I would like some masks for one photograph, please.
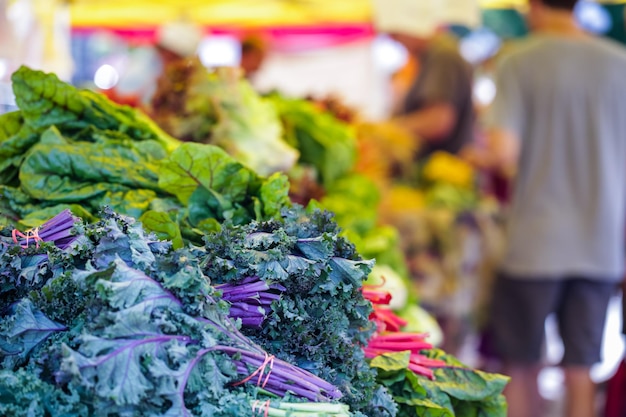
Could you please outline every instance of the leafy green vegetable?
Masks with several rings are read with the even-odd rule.
[[[308,164],[315,167],[324,186],[328,186],[351,171],[356,161],[356,136],[353,128],[349,125],[324,112],[308,101],[283,97],[277,94],[273,94],[268,97],[276,108],[283,123],[287,140],[300,151],[299,164]]]
[[[23,299],[11,306],[9,318],[0,324],[0,351],[6,355],[4,366],[11,369],[15,363],[11,362],[25,360],[32,349],[48,337],[53,332],[67,330],[65,326],[56,323],[46,317],[42,312],[33,309],[32,302],[27,299]]]
[[[372,306],[361,296],[360,287],[372,267],[372,262],[362,260],[350,243],[338,235],[339,231],[329,212],[315,211],[307,213],[297,205],[292,209],[283,211],[281,221],[255,222],[240,226],[224,223],[220,232],[208,235],[205,240],[206,257],[203,263],[203,271],[214,283],[240,282],[248,276],[255,276],[269,283],[278,282],[286,288],[279,300],[271,304],[272,312],[265,320],[261,330],[247,329],[243,330],[261,345],[283,359],[295,363],[338,386],[352,409],[370,416],[393,416],[395,409],[386,391],[378,389],[373,370],[367,367],[362,349],[374,329],[368,319]]]
[[[18,111],[13,112],[0,115],[0,184],[10,185],[14,183],[17,178],[20,165],[22,161],[24,153],[40,139],[29,126],[24,124],[22,113]]]
[[[210,99],[216,107],[217,122],[211,134],[211,143],[223,148],[234,157],[261,175],[269,175],[276,172],[288,171],[298,160],[299,153],[284,141],[282,135],[282,126],[274,105],[267,99],[259,96],[249,82],[244,78],[240,78],[235,74],[231,74],[229,69],[222,69],[208,75],[210,81],[197,87],[197,92]]]
[[[232,68],[220,68],[214,71],[207,71],[199,59],[188,59],[181,63],[167,67],[167,80],[157,91],[152,99],[151,113],[155,120],[171,134],[183,140],[211,144],[224,149],[238,161],[261,175],[269,175],[276,172],[287,171],[295,164],[299,153],[282,139],[282,126],[272,103],[257,94],[248,81]]]
[[[21,111],[14,111],[0,115],[0,142],[3,142],[14,135],[22,128],[23,124],[23,119]]]
[[[202,227],[201,223],[208,219],[215,219],[220,222],[230,220],[236,224],[244,224],[254,219],[259,220],[278,215],[281,208],[289,205],[288,192],[289,185],[283,174],[276,174],[265,180],[235,160],[219,147],[193,143],[185,143],[179,147],[163,165],[160,173],[159,184],[162,189],[176,195],[181,202],[188,206],[188,219],[192,227]]]
[[[490,374],[469,368],[451,356],[438,349],[429,349],[421,353],[430,358],[445,360],[447,366],[434,369],[435,379],[431,380],[423,376],[414,373],[408,369],[409,359],[409,352],[403,352],[382,355],[372,359],[370,365],[378,370],[378,381],[388,388],[399,406],[398,417],[405,417],[417,415],[430,416],[468,417],[475,416],[506,416],[506,404],[502,392],[508,381],[507,377],[496,374]]]
[[[92,415],[86,405],[81,404],[78,394],[72,390],[68,393],[57,388],[51,383],[46,382],[38,377],[34,372],[21,369],[15,372],[0,369],[0,415],[20,417],[53,417],[57,416],[72,417],[80,417]]]
[[[294,396],[319,401],[335,400],[341,395],[333,385],[280,359],[272,359],[272,371],[263,375],[264,391],[251,382],[245,385],[235,384],[254,372],[270,355],[242,334],[227,317],[229,306],[220,297],[200,268],[206,252],[201,248],[191,247],[172,252],[171,243],[157,241],[132,219],[104,210],[101,221],[94,224],[76,224],[76,232],[80,234],[64,251],[45,242],[24,249],[11,243],[4,230],[0,236],[0,294],[12,308],[0,310],[0,397],[5,396],[3,382],[22,381],[18,393],[2,404],[3,410],[18,408],[28,399],[29,415],[51,415],[60,410],[96,416],[102,409],[110,416],[139,415],[188,416],[253,416],[251,401],[266,390],[283,397],[288,391]],[[34,275],[27,271],[35,261],[41,273]]]
[[[143,218],[147,227],[163,238],[171,239],[177,248],[190,241],[200,244],[204,233],[216,231],[225,219],[237,224],[278,217],[282,208],[290,206],[288,179],[280,173],[265,179],[216,146],[188,143],[183,145],[166,134],[138,110],[112,103],[102,95],[78,89],[61,81],[54,75],[22,67],[13,74],[14,91],[20,111],[0,116],[0,208],[0,224],[34,226],[68,207],[88,222],[95,221],[101,206],[107,206],[118,212],[138,218]],[[228,96],[225,86],[213,86],[222,96],[224,106],[235,106],[227,111],[234,112],[237,99]],[[266,102],[261,107],[271,109]]]
[[[158,190],[158,166],[146,160],[132,149],[105,144],[89,143],[70,143],[63,138],[56,128],[52,127],[48,134],[44,133],[40,142],[31,148],[20,168],[20,180],[22,189],[35,199],[68,203],[77,202],[98,197],[107,192],[123,192],[131,189]]]
[[[170,151],[176,148],[179,142],[172,138],[155,125],[150,119],[138,110],[125,106],[118,105],[106,99],[103,95],[86,90],[80,90],[58,79],[57,75],[49,74],[22,66],[11,77],[17,104],[21,111],[25,122],[34,129],[39,131],[44,130],[54,125],[65,131],[76,131],[93,126],[102,130],[113,130],[123,132],[135,140],[157,140]]]
[[[169,217],[168,213],[150,210],[144,213],[138,220],[148,229],[152,231],[162,240],[167,240],[171,241],[174,248],[177,249],[183,247],[183,242],[180,230],[177,223]]]

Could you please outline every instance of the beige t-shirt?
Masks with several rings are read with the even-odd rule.
[[[507,250],[502,266],[504,271],[514,276],[545,278],[581,277],[601,280],[620,281],[624,272],[624,242],[626,207],[626,49],[615,42],[599,38],[573,39],[548,35],[534,35],[505,57],[499,65],[496,76],[497,94],[486,123],[506,128],[521,139],[521,155],[507,225]]]

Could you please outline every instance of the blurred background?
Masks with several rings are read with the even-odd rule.
[[[198,52],[205,66],[240,65],[242,42],[253,39],[264,52],[263,64],[254,75],[254,85],[260,91],[276,90],[294,96],[319,95],[335,95],[370,118],[383,119],[390,111],[389,79],[407,63],[407,55],[401,46],[385,37],[376,35],[371,22],[371,5],[369,0],[349,0],[338,2],[319,0],[271,0],[260,2],[249,0],[191,0],[184,4],[171,0],[152,1],[92,0],[0,0],[0,106],[12,106],[8,77],[20,62],[52,72],[78,86],[106,90],[115,89],[119,95],[130,96],[146,94],[148,80],[158,70],[153,49],[156,28],[165,22],[180,18],[189,19],[202,27],[205,35]],[[489,61],[507,41],[525,36],[527,29],[523,16],[526,6],[524,0],[480,0],[476,6],[480,8],[480,23],[471,27],[463,25],[464,16],[458,5],[472,2],[450,1],[448,7],[452,28],[461,39],[460,45],[463,56],[477,68],[475,94],[478,101],[487,105],[495,92],[489,77]],[[623,2],[600,3],[583,0],[577,10],[581,25],[596,33],[626,42]]]
[[[154,91],[156,78],[160,71],[159,60],[155,46],[158,28],[167,22],[183,19],[194,23],[203,30],[197,53],[203,65],[208,68],[225,67],[247,67],[247,78],[259,94],[277,92],[286,97],[310,97],[328,100],[327,104],[338,103],[363,120],[374,122],[386,120],[393,113],[399,94],[418,66],[400,44],[373,30],[371,0],[186,0],[135,1],[121,0],[0,0],[0,113],[16,109],[9,76],[22,64],[56,74],[73,85],[102,92],[114,101],[141,107]],[[524,0],[448,0],[445,10],[448,29],[457,39],[460,53],[474,68],[474,102],[478,110],[489,106],[496,92],[491,75],[495,58],[511,43],[526,36],[528,32],[525,16],[527,5]],[[576,13],[579,24],[589,31],[626,44],[626,2],[579,1]],[[615,299],[611,306],[607,323],[604,362],[593,369],[593,377],[599,383],[606,381],[614,372],[623,355],[624,345],[621,336],[620,299]],[[562,377],[557,368],[547,367],[542,374],[541,385],[543,397],[558,399],[562,393]],[[476,338],[469,333],[455,351],[465,362],[478,363]],[[557,363],[562,351],[553,323],[548,322],[546,354],[550,362]],[[457,289],[456,300],[471,298],[476,294]],[[428,306],[428,287],[423,287],[420,295]]]

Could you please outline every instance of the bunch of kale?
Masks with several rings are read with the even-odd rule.
[[[77,219],[73,229],[76,238],[62,250],[51,241],[37,241],[25,246],[15,242],[8,228],[0,233],[0,415],[29,416],[253,416],[251,400],[268,391],[281,396],[281,391],[272,387],[287,385],[294,397],[313,394],[316,401],[333,401],[342,395],[334,387],[314,375],[278,359],[273,362],[274,372],[263,377],[271,380],[265,390],[252,383],[236,385],[256,368],[248,360],[269,355],[261,348],[243,335],[228,317],[228,303],[222,300],[200,267],[206,252],[201,248],[190,247],[174,251],[169,243],[145,234],[140,224],[106,209],[98,223],[85,225]],[[301,390],[293,381],[299,378],[306,389]],[[276,379],[287,374],[286,381]]]
[[[215,283],[245,283],[247,277],[256,277],[269,284],[277,283],[284,287],[280,299],[272,303],[272,310],[260,327],[244,327],[243,332],[278,357],[306,369],[337,386],[344,395],[343,399],[352,409],[371,417],[396,415],[396,406],[387,392],[376,381],[376,370],[370,367],[364,357],[363,348],[375,330],[368,317],[372,311],[371,303],[362,297],[361,288],[373,265],[372,261],[363,260],[349,241],[339,235],[340,231],[330,212],[310,209],[307,213],[298,206],[282,211],[282,219],[237,226],[223,225],[221,231],[204,237],[206,254],[202,264],[203,272]]]

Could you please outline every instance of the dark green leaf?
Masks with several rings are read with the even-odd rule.
[[[11,307],[9,317],[5,317],[0,323],[0,357],[5,356],[4,365],[10,368],[20,360],[24,360],[33,348],[42,342],[50,335],[55,332],[66,330],[65,326],[54,322],[46,317],[42,312],[35,309],[29,299],[24,299]]]
[[[175,221],[173,221],[167,213],[153,210],[148,210],[139,219],[145,228],[147,230],[155,233],[159,239],[171,241],[174,249],[178,249],[184,246],[179,226]]]

